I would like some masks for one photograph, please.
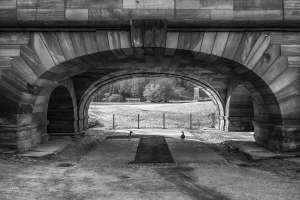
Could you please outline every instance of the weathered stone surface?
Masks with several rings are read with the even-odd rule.
[[[31,21],[36,20],[36,18],[37,10],[35,9],[18,9],[17,12],[17,19],[20,21]]]
[[[226,45],[229,33],[227,32],[218,32],[216,36],[216,37],[213,50],[212,49],[212,54],[219,56],[222,56],[223,54],[224,48],[225,50],[225,45]]]
[[[57,10],[53,8],[51,9],[47,8],[39,8],[38,10],[37,8],[36,19],[39,21],[61,21],[65,19],[65,11],[63,10]]]
[[[284,4],[284,10],[285,16],[283,17],[287,20],[299,20],[300,18],[300,2],[295,0],[283,0]]]
[[[295,26],[294,22],[299,21],[300,6],[298,1],[292,0],[197,0],[100,0],[64,0],[2,0],[0,3],[0,23],[6,25],[10,24],[18,27],[18,21],[23,22],[27,22],[32,25],[38,24],[44,27],[49,27],[48,21],[66,22],[65,24],[72,26],[85,26],[90,22],[98,21],[101,27],[108,25],[102,21],[108,21],[118,25],[129,25],[131,19],[167,19],[171,22],[190,24],[196,22],[200,25],[205,26],[209,25],[218,27],[219,21],[225,22],[227,26],[235,26],[235,27],[256,25],[256,21],[269,27],[269,21],[275,22],[274,24],[282,25]],[[51,26],[60,26],[60,23],[52,23]],[[85,22],[75,24],[73,21]],[[209,22],[216,22],[215,26]]]
[[[0,2],[0,8],[3,9],[9,9],[16,8],[16,0],[3,0],[1,1]]]
[[[38,0],[37,7],[37,8],[42,9],[57,9],[59,10],[64,9],[64,1],[60,0]]]
[[[234,9],[237,10],[265,10],[263,9],[270,10],[275,10],[282,9],[282,1],[280,0],[254,0],[256,1],[250,0],[233,0],[234,4]]]
[[[249,127],[253,118],[246,116],[253,112],[254,119],[260,120],[269,125],[256,126],[255,131],[259,142],[273,148],[281,149],[289,146],[285,141],[292,141],[290,136],[283,136],[291,134],[287,125],[284,129],[280,124],[294,125],[289,119],[299,120],[299,93],[298,50],[299,38],[297,33],[279,32],[266,33],[262,31],[251,32],[215,31],[188,31],[182,32],[177,30],[167,31],[166,24],[158,20],[148,20],[146,21],[133,21],[131,30],[115,30],[117,29],[61,32],[35,32],[23,34],[0,33],[0,61],[6,70],[1,69],[0,88],[1,94],[8,94],[6,104],[11,106],[5,111],[12,114],[19,113],[29,114],[35,112],[34,116],[24,117],[18,116],[16,120],[9,120],[5,116],[1,119],[3,123],[14,125],[18,122],[24,124],[37,123],[39,128],[33,129],[32,136],[28,137],[27,131],[18,133],[20,137],[18,144],[17,139],[12,140],[15,146],[25,149],[39,142],[45,135],[47,105],[49,101],[51,88],[56,87],[59,81],[74,78],[76,87],[71,95],[71,100],[80,99],[79,106],[88,101],[89,96],[95,88],[89,89],[99,78],[110,80],[122,76],[125,72],[130,74],[139,73],[170,73],[177,76],[205,81],[216,94],[216,99],[221,102],[226,102],[229,80],[236,79],[249,83],[251,97],[244,94],[237,94],[237,100],[232,99],[233,106],[231,108],[232,114],[228,119],[234,127]],[[58,100],[52,110],[52,123],[56,124],[52,130],[65,128],[74,131],[78,129],[85,130],[87,123],[87,111],[83,108],[77,108],[73,105],[75,109],[61,112],[56,109],[65,101]],[[67,117],[71,113],[75,113],[72,119],[61,119],[64,113]],[[252,101],[255,101],[254,110],[250,110]],[[214,5],[209,3],[204,5],[205,9]],[[12,134],[18,132],[17,129],[13,129]],[[11,99],[15,103],[7,104]],[[251,101],[246,104],[245,99]],[[12,64],[11,68],[5,67]],[[225,107],[220,103],[220,108]]]
[[[174,0],[163,0],[165,1],[157,0],[142,0],[138,1],[134,0],[123,0],[123,8],[128,9],[173,9],[174,7]]]
[[[79,21],[87,21],[88,19],[88,9],[67,9],[66,12],[66,20]]]
[[[33,9],[37,7],[38,0],[17,0],[17,8],[20,9],[24,8],[29,9]]]
[[[300,56],[288,56],[288,66],[291,67],[300,67]]]
[[[204,35],[204,36],[201,47],[201,52],[208,53],[206,54],[211,54],[212,52],[212,51],[214,44],[217,33],[215,32],[206,32]]]
[[[281,45],[281,54],[284,55],[295,56],[300,55],[300,45],[294,44],[292,45]]]

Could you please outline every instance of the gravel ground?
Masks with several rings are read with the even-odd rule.
[[[134,160],[137,147],[139,142],[139,138],[129,139],[105,139],[105,135],[119,135],[94,129],[89,131],[85,138],[74,139],[71,145],[59,154],[52,157],[40,159],[20,158],[13,155],[0,155],[0,200],[7,200],[74,200],[105,200],[128,199],[132,200],[147,199],[152,200],[156,199],[167,200],[209,199],[256,200],[295,200],[300,198],[300,190],[299,163],[289,161],[281,159],[277,159],[254,162],[248,160],[237,152],[232,152],[222,145],[223,138],[251,138],[251,134],[239,134],[233,135],[229,133],[221,134],[211,130],[198,133],[191,133],[186,140],[179,139],[177,135],[172,135],[171,130],[166,137],[171,152],[176,163],[163,165],[158,164],[140,165],[127,163]]]

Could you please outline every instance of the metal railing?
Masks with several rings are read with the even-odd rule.
[[[217,126],[216,116],[210,115],[204,115],[196,113],[183,114],[179,113],[169,114],[171,113],[157,113],[143,114],[137,113],[133,115],[123,116],[118,116],[112,113],[111,123],[106,123],[103,125],[107,128],[117,129],[126,128],[138,128],[136,129],[145,128],[160,128],[164,129],[171,128],[178,128],[197,129],[201,127],[212,127]]]

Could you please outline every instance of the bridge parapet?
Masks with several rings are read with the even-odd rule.
[[[68,26],[72,27],[85,26],[95,27],[97,25],[107,27],[123,25],[129,25],[129,20],[142,19],[162,19],[167,20],[169,24],[176,26],[185,24],[199,26],[218,27],[222,26],[237,27],[248,27],[291,26],[297,27],[297,23],[300,19],[300,2],[293,0],[194,0],[105,0],[103,1],[89,0],[4,0],[0,2],[0,22],[2,26],[24,28],[29,26],[36,27],[47,27],[51,26],[62,27]]]

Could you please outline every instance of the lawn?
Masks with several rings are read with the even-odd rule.
[[[138,124],[138,114],[139,116],[139,128],[163,128],[163,115],[165,115],[165,128],[190,128],[190,117],[191,115],[192,127],[195,129],[206,127],[212,127],[214,123],[213,122],[214,114],[218,110],[212,101],[207,101],[203,102],[175,103],[137,103],[133,104],[123,103],[92,103],[89,108],[89,118],[90,123],[97,121],[98,125],[105,127],[103,128],[111,129],[113,125],[113,113],[115,118],[115,128],[137,128]]]

